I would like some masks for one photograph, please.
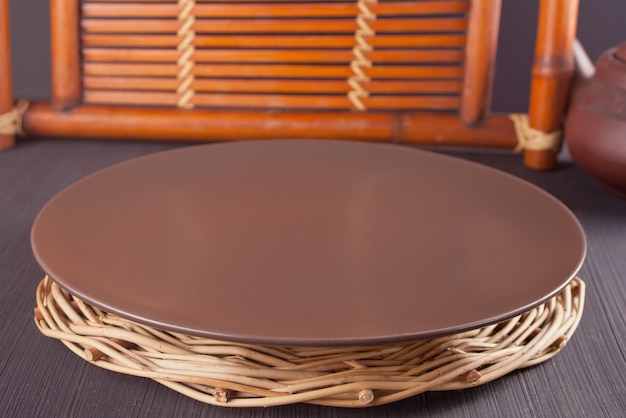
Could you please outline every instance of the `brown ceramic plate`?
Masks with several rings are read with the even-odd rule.
[[[43,207],[31,230],[34,254],[45,271],[64,288],[88,302],[132,320],[166,329],[226,340],[267,344],[312,345],[372,344],[433,337],[477,327],[511,317],[551,298],[573,278],[585,256],[585,238],[580,225],[566,206],[533,185],[496,170],[459,159],[400,146],[330,141],[266,141],[194,146],[135,159],[95,173],[67,188]]]

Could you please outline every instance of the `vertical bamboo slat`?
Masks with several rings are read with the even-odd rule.
[[[578,8],[578,0],[541,0],[539,14],[539,20],[534,64],[532,74],[532,81],[529,114],[529,121],[530,127],[545,133],[557,131],[561,129],[567,96],[574,69],[573,50],[576,28]],[[543,170],[552,169],[556,163],[556,153],[552,151],[525,150],[524,164],[532,169]]]
[[[461,110],[461,118],[466,124],[471,125],[478,122],[485,116],[490,104],[495,64],[501,5],[501,0],[472,0],[469,18],[466,51],[466,60]]]
[[[13,103],[12,77],[11,68],[11,59],[10,36],[8,0],[0,0],[0,115],[12,111]],[[14,146],[14,136],[7,134],[0,134],[0,150],[8,149]]]
[[[54,107],[58,110],[69,110],[80,103],[81,97],[79,28],[79,0],[51,0],[50,6],[51,20],[52,64],[52,99]]]

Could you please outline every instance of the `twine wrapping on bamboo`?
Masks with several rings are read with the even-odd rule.
[[[178,4],[181,9],[177,20],[182,24],[177,33],[177,37],[181,40],[177,47],[177,51],[181,54],[177,62],[179,69],[177,78],[180,83],[176,91],[179,96],[177,106],[181,108],[194,108],[193,103],[191,101],[195,93],[192,85],[194,81],[193,69],[195,64],[193,57],[195,52],[195,48],[193,44],[195,35],[193,27],[195,20],[193,13],[193,9],[195,6],[195,0],[178,0]]]
[[[364,89],[361,83],[365,83],[370,81],[370,77],[366,75],[363,69],[372,67],[372,62],[365,57],[365,53],[373,51],[373,47],[369,42],[367,38],[373,37],[376,34],[369,24],[376,20],[376,15],[367,7],[377,3],[377,0],[358,0],[357,4],[359,12],[356,18],[357,25],[357,29],[355,33],[355,38],[357,45],[353,47],[353,53],[354,57],[350,65],[353,75],[348,79],[348,83],[351,89],[348,93],[348,98],[356,110],[363,111],[367,110],[362,100],[369,96],[369,92]]]
[[[0,134],[5,135],[24,135],[22,124],[22,119],[24,114],[29,106],[29,102],[25,100],[19,100],[12,110],[3,114],[0,114]]]
[[[185,395],[208,404],[238,407],[273,406],[300,402],[341,407],[359,407],[386,404],[432,390],[456,390],[486,383],[517,369],[535,365],[551,358],[562,349],[575,331],[583,312],[585,284],[576,277],[557,296],[519,316],[503,322],[448,336],[427,340],[371,346],[333,347],[297,347],[267,346],[220,341],[157,329],[121,318],[86,303],[68,293],[46,276],[39,284],[36,295],[35,323],[44,335],[58,339],[77,355],[96,365],[113,371],[150,378]]]
[[[561,131],[557,131],[549,133],[545,133],[539,130],[530,127],[528,116],[525,114],[511,114],[509,117],[513,122],[518,142],[517,146],[514,148],[514,152],[520,152],[524,150],[549,151],[557,152],[560,146],[562,133]]]

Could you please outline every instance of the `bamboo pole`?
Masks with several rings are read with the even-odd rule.
[[[13,108],[13,91],[12,80],[11,57],[10,35],[9,14],[9,7],[8,0],[0,0],[0,115],[10,112]],[[0,150],[8,149],[15,145],[15,139],[13,134],[0,134]]]
[[[313,17],[317,18],[330,17],[352,17],[359,13],[357,2],[347,3],[292,3],[256,2],[252,4],[214,3],[197,3],[194,8],[194,15],[199,18],[246,18],[252,16],[259,18]],[[92,3],[87,2],[81,7],[82,16],[86,18],[97,17],[176,17],[181,9],[174,3],[166,4],[161,3],[147,4],[139,2],[109,3],[104,2]],[[467,11],[469,4],[465,1],[423,1],[401,2],[396,1],[373,4],[369,7],[372,12],[378,16],[392,15],[390,16],[425,14],[432,15],[450,13],[462,13]]]
[[[205,106],[223,108],[248,108],[287,109],[349,109],[353,107],[346,95],[334,96],[330,95],[266,94],[237,94],[233,93],[223,94],[203,94],[197,92],[191,100],[194,107]],[[116,104],[154,106],[156,105],[173,106],[177,104],[179,96],[174,92],[147,92],[100,90],[84,90],[84,103],[89,104]],[[459,108],[460,98],[453,96],[371,96],[362,100],[369,109],[410,109],[453,110]]]
[[[255,48],[352,48],[354,44],[354,35],[265,35],[261,34],[253,36],[225,35],[206,35],[196,34],[192,44],[196,47],[221,48],[232,48],[236,47]],[[466,43],[466,36],[462,34],[376,34],[376,37],[366,37],[369,44],[376,48],[463,47]],[[181,42],[176,35],[142,34],[94,34],[88,33],[81,36],[81,44],[85,47],[175,47]]]
[[[195,78],[191,86],[197,93],[208,92],[304,93],[331,94],[344,94],[351,89],[345,80],[316,80],[312,82],[308,80],[267,79],[213,78]],[[395,94],[447,94],[460,93],[463,83],[459,80],[373,80],[361,84],[369,93]],[[178,80],[170,77],[128,77],[86,76],[83,80],[84,89],[99,90],[158,91],[175,91],[179,84]]]
[[[77,105],[81,98],[79,31],[79,9],[78,0],[51,0],[50,6],[51,20],[52,66],[52,102],[57,110],[67,110]]]
[[[196,64],[192,72],[194,76],[203,77],[239,77],[262,78],[284,77],[305,79],[318,78],[323,79],[327,78],[346,79],[352,75],[352,71],[348,65],[300,65],[296,64],[274,65],[252,64],[243,66],[235,64]],[[177,64],[109,63],[87,62],[83,66],[83,72],[85,76],[176,76],[179,70]],[[382,78],[402,78],[417,79],[421,78],[436,79],[462,79],[464,69],[460,66],[439,66],[435,65],[413,66],[389,66],[376,66],[366,69],[365,73],[371,77]]]
[[[473,0],[469,18],[464,82],[464,86],[461,110],[461,117],[464,122],[471,125],[480,121],[485,115],[489,107],[494,73],[501,5],[501,0]]]
[[[353,52],[349,49],[310,49],[306,50],[290,49],[265,49],[261,50],[239,49],[197,49],[191,56],[194,62],[199,63],[203,62],[222,63],[228,62],[247,63],[253,62],[262,63],[350,63],[354,58]],[[363,53],[366,59],[380,63],[410,64],[419,63],[461,63],[464,58],[464,52],[459,49],[425,49],[421,50],[409,49],[395,49],[391,50],[379,50]],[[82,50],[83,60],[102,63],[129,62],[176,62],[182,53],[173,49],[164,49],[100,48],[87,47]]]
[[[355,18],[321,19],[300,18],[298,19],[197,19],[191,28],[197,33],[244,33],[251,34],[284,33],[346,33],[353,33],[359,28]],[[83,18],[81,22],[81,29],[88,33],[175,33],[179,27],[179,23],[174,19],[103,19]],[[467,23],[465,18],[450,17],[425,19],[419,18],[377,19],[370,24],[374,31],[398,33],[413,32],[460,32],[466,30]],[[54,0],[58,2],[75,0]]]
[[[56,112],[49,104],[35,102],[24,116],[24,130],[31,135],[85,138],[202,141],[217,140],[287,138],[341,139],[371,141],[391,141],[427,145],[486,146],[484,147],[511,149],[517,144],[513,125],[507,116],[493,114],[480,126],[469,128],[459,119],[456,113],[435,112],[333,111],[285,112],[204,110],[197,109],[192,112],[176,109],[149,108],[122,106],[96,106],[82,105],[69,112]]]
[[[529,114],[529,126],[544,133],[549,133],[561,130],[567,96],[574,70],[573,45],[575,36],[578,10],[578,0],[541,0],[540,6],[535,58],[532,74],[532,79]],[[552,169],[556,164],[556,152],[551,150],[526,150],[524,154],[524,164],[532,169],[543,170]]]

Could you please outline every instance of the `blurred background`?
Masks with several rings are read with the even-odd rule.
[[[502,0],[502,12],[492,110],[496,112],[517,112],[526,110],[530,88],[530,74],[534,49],[538,6],[539,0]],[[10,12],[13,54],[12,59],[15,97],[36,100],[48,100],[50,96],[50,51],[49,28],[49,7],[48,0],[10,0]],[[578,31],[578,37],[594,62],[601,52],[626,40],[626,0],[580,0]]]

